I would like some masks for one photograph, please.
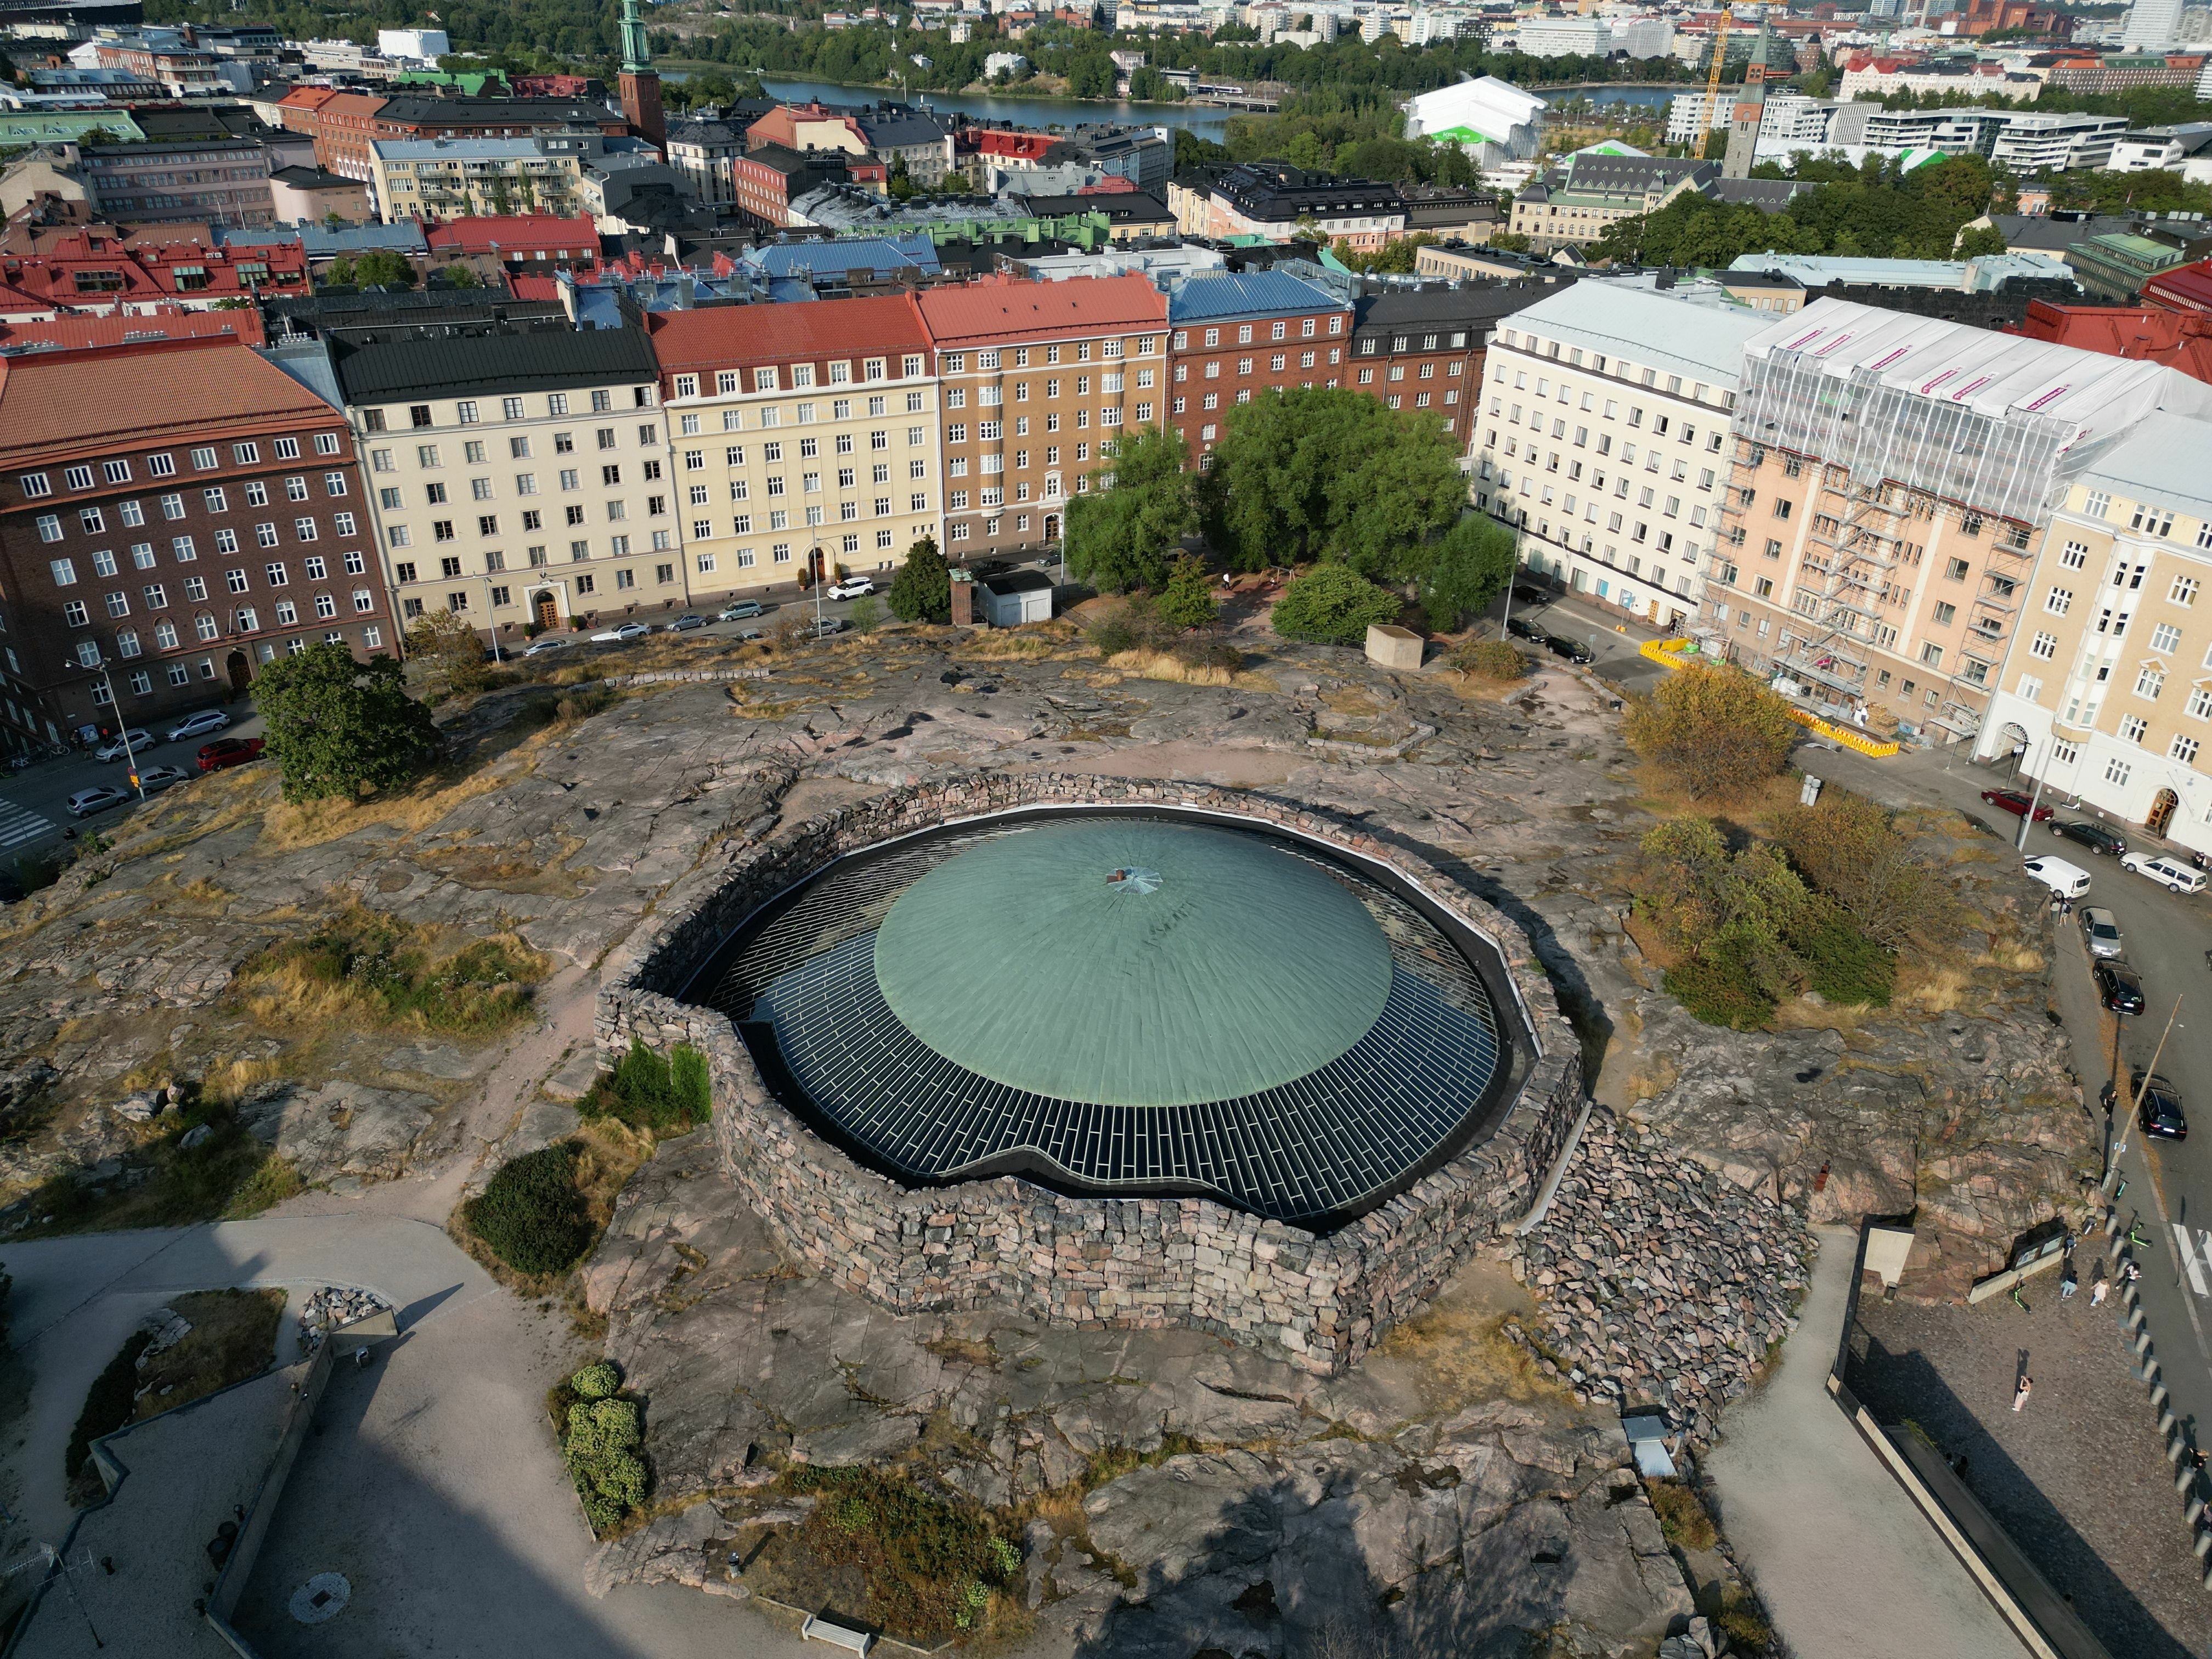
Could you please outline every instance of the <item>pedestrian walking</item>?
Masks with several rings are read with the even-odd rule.
[[[2092,1286],[2092,1308],[2102,1306],[2109,1293],[2110,1288],[2109,1280],[2100,1276]]]
[[[2132,1285],[2139,1280],[2141,1274],[2140,1266],[2132,1260],[2124,1264],[2123,1270],[2124,1277],[2128,1283]]]
[[[2023,1374],[2019,1379],[2012,1407],[2013,1412],[2019,1413],[2028,1400],[2033,1386],[2032,1377]]]
[[[2061,1300],[2067,1299],[2075,1293],[2078,1288],[2078,1277],[2072,1263],[2069,1260],[2063,1267],[2061,1286]]]

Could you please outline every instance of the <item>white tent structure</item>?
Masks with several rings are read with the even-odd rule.
[[[1483,76],[1416,96],[1403,106],[1406,113],[1405,135],[1409,138],[1423,137],[1462,146],[1480,167],[1486,170],[1510,161],[1534,159],[1546,100],[1492,76]]]

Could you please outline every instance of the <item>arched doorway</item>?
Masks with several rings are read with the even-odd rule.
[[[1061,534],[1060,515],[1055,513],[1048,513],[1044,515],[1042,522],[1042,538],[1044,543],[1048,545],[1058,541]]]
[[[249,658],[242,650],[234,650],[228,653],[226,667],[234,692],[243,693],[250,687],[252,677]]]
[[[542,630],[550,630],[558,624],[558,604],[556,595],[549,590],[541,589],[533,595],[531,602],[535,619]]]
[[[2166,834],[2179,804],[2178,796],[2172,788],[2161,788],[2157,793],[2146,822],[2146,827],[2151,834],[2162,836]]]

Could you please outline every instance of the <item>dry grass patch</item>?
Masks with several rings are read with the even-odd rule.
[[[1494,1398],[1541,1404],[1573,1403],[1565,1385],[1545,1377],[1528,1350],[1506,1338],[1502,1328],[1509,1314],[1495,1305],[1510,1292],[1512,1300],[1526,1305],[1527,1294],[1510,1280],[1502,1264],[1478,1261],[1462,1272],[1460,1285],[1426,1314],[1394,1327],[1376,1346],[1376,1355],[1414,1370],[1433,1410],[1449,1412]],[[1492,1294],[1466,1294],[1468,1278],[1489,1274],[1504,1281],[1492,1287]]]
[[[190,1293],[172,1298],[167,1305],[193,1328],[181,1340],[149,1359],[140,1372],[140,1392],[129,1421],[141,1421],[261,1373],[275,1361],[276,1340],[287,1297],[281,1289],[225,1289]]]
[[[1234,671],[1228,664],[1215,662],[1189,662],[1171,653],[1139,648],[1123,652],[1106,659],[1109,666],[1140,678],[1189,684],[1226,687],[1233,683]]]
[[[1972,969],[1948,963],[1929,963],[1909,957],[1900,958],[1892,1006],[1904,1010],[1934,1014],[1949,1013],[1978,1003]]]
[[[238,1003],[265,1026],[311,1030],[340,1022],[377,1028],[486,1036],[507,1029],[529,1015],[532,988],[550,973],[550,963],[512,933],[480,937],[406,923],[355,902],[325,920],[309,935],[278,945],[243,966],[235,980]]]
[[[263,830],[257,851],[280,853],[324,845],[371,825],[393,825],[410,832],[419,832],[440,822],[465,802],[493,792],[513,776],[527,774],[536,764],[536,750],[546,744],[554,729],[550,727],[526,735],[500,760],[516,763],[491,763],[455,780],[450,774],[432,774],[407,790],[389,795],[373,795],[356,803],[325,799],[295,803],[272,802],[262,817]]]

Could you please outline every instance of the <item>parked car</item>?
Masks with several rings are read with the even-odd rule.
[[[819,639],[830,637],[846,630],[849,625],[844,619],[825,617],[818,622],[810,622],[801,626],[798,636],[802,639]]]
[[[717,613],[716,621],[726,622],[747,619],[762,616],[764,609],[761,602],[750,600],[735,601],[726,606]]]
[[[740,629],[734,636],[740,642],[757,641],[765,637],[764,630],[757,629]]]
[[[2027,817],[2031,811],[2032,797],[2015,790],[1994,788],[1982,791],[1979,797],[1982,800],[2014,816]],[[2033,822],[2046,823],[2053,816],[2050,806],[2033,805]]]
[[[2086,907],[2081,915],[2085,941],[2094,957],[2119,957],[2124,955],[2124,939],[2117,919],[2110,910],[2100,907]]]
[[[212,772],[250,763],[261,756],[265,747],[264,738],[223,738],[204,746],[197,752],[196,760],[201,772]]]
[[[1548,638],[1543,632],[1522,617],[1517,616],[1507,618],[1506,628],[1510,635],[1532,642],[1542,643]]]
[[[127,732],[108,741],[95,750],[94,759],[101,763],[109,763],[125,759],[131,753],[143,751],[154,745],[151,732],[143,728],[129,728]]]
[[[224,730],[231,724],[231,718],[227,712],[220,709],[197,711],[166,731],[165,741],[176,742]]]
[[[2137,854],[2124,854],[2120,860],[2122,867],[2155,881],[2177,892],[2194,893],[2203,890],[2208,883],[2205,873],[2190,865],[2169,855]]]
[[[574,642],[570,635],[546,634],[540,636],[530,643],[521,653],[526,658],[538,657],[568,648]]]
[[[190,779],[194,774],[181,767],[172,765],[161,765],[142,769],[139,774],[139,786],[145,793],[149,794]]]
[[[968,567],[971,575],[978,580],[992,576],[1006,573],[1016,568],[1013,561],[1002,558],[989,558],[975,562]]]
[[[82,817],[131,802],[136,798],[130,790],[106,786],[101,786],[79,792],[68,799],[67,806],[73,817]]]
[[[2187,1139],[2187,1125],[2179,1092],[2164,1074],[2152,1073],[2147,1078],[2140,1067],[2132,1067],[2126,1097],[2130,1102],[2142,1096],[2136,1116],[2146,1136],[2179,1140]],[[2102,1104],[2108,1114],[2114,1110],[2118,1098],[2114,1084],[2107,1080],[2101,1091]]]
[[[1552,653],[1569,659],[1576,664],[1589,664],[1595,662],[1595,655],[1589,647],[1578,641],[1559,635],[1546,635],[1542,642]]]
[[[1512,590],[1512,599],[1516,604],[1528,605],[1540,605],[1550,603],[1555,595],[1547,590],[1524,584],[1516,584]]]
[[[592,634],[589,636],[592,642],[625,642],[648,636],[652,631],[650,625],[641,622],[631,622],[620,624]]]
[[[2048,826],[2053,834],[2076,842],[2094,853],[2117,857],[2125,854],[2129,848],[2124,839],[2102,824],[2089,821],[2054,821]]]
[[[866,576],[854,576],[833,584],[826,589],[825,597],[834,600],[846,599],[875,593],[876,588],[872,580]]]
[[[2124,963],[2110,959],[2100,959],[2093,963],[2093,974],[2103,1007],[2122,1014],[2140,1014],[2145,1011],[2146,1000],[2140,976]]]
[[[2064,860],[2051,854],[2024,860],[2022,872],[2064,898],[2077,899],[2086,896],[2091,887],[2088,872]]]
[[[676,632],[689,631],[706,627],[708,619],[696,613],[687,612],[677,617],[666,624],[666,631]]]

